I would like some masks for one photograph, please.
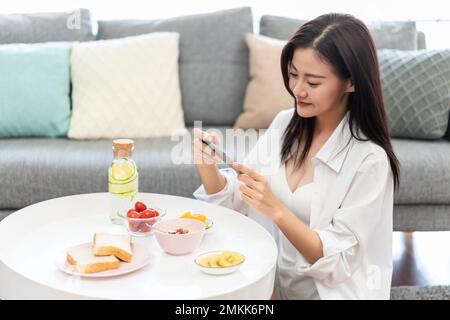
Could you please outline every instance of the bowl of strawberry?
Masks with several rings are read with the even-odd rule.
[[[153,234],[152,229],[153,225],[160,220],[166,213],[164,209],[158,208],[153,208],[149,207],[144,203],[139,201],[135,203],[134,208],[129,209],[127,213],[125,218],[126,222],[125,224],[128,231],[131,235],[139,237],[142,236],[147,236]]]

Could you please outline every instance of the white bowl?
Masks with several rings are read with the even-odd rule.
[[[216,250],[218,251],[213,251],[204,253],[198,256],[197,257],[194,261],[197,266],[202,272],[213,275],[224,275],[232,273],[239,269],[245,261],[245,256],[242,254],[238,252],[229,250]],[[199,263],[199,260],[208,256],[222,253],[225,252],[231,252],[235,253],[239,255],[244,259],[241,263],[231,266],[225,267],[208,267],[204,266]]]
[[[183,255],[188,254],[196,250],[202,240],[205,231],[205,227],[204,223],[198,220],[177,218],[162,220],[153,225],[154,232],[157,242],[161,248],[163,250],[167,253],[174,255]],[[183,234],[170,233],[180,228],[185,228],[189,230],[189,233]]]

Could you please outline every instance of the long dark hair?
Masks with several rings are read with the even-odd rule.
[[[351,79],[356,91],[349,93],[347,109],[349,113],[349,122],[351,134],[354,138],[360,141],[370,140],[383,148],[389,158],[394,180],[394,187],[398,192],[399,184],[400,165],[391,144],[386,113],[383,98],[377,54],[373,40],[367,27],[363,22],[350,15],[333,13],[320,16],[303,24],[294,34],[283,48],[281,56],[281,68],[285,87],[295,100],[295,96],[289,85],[289,71],[294,52],[298,48],[313,48],[320,58],[330,63],[335,74],[343,80]],[[294,160],[295,168],[300,168],[308,153],[312,143],[315,121],[315,117],[303,118],[295,112],[284,133],[281,154],[282,162],[286,161],[291,154],[295,155]],[[298,150],[304,134],[304,147],[300,156],[298,156]],[[360,129],[368,139],[358,137]]]

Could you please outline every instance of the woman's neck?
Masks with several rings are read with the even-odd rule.
[[[316,117],[315,124],[314,133],[314,137],[318,137],[331,136],[332,134],[344,117],[347,111],[348,110],[341,108],[343,109],[335,109],[336,111],[324,113]]]

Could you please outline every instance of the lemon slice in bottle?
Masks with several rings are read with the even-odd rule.
[[[135,171],[135,167],[133,163],[131,162],[126,161],[123,161],[119,162],[113,163],[112,168],[112,176],[114,180],[116,180],[123,181],[129,179],[134,175]]]

